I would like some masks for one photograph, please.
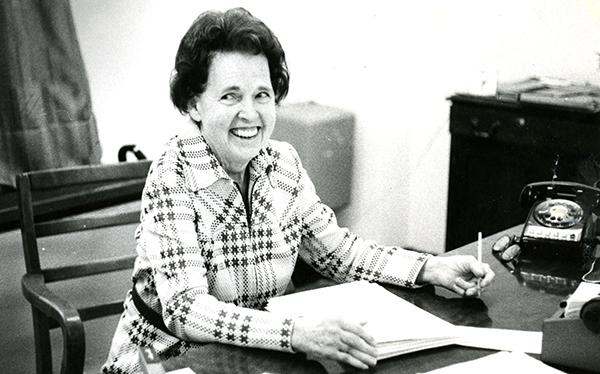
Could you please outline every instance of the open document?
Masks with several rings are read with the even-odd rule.
[[[363,281],[357,281],[273,298],[268,303],[267,310],[276,313],[289,314],[306,317],[342,316],[349,319],[366,322],[365,329],[371,333],[377,342],[378,359],[385,358],[430,348],[454,344],[491,349],[518,351],[532,353],[541,353],[542,332],[531,332],[456,326],[410,303],[388,291],[380,285]]]

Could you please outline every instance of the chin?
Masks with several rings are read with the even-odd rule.
[[[244,153],[244,155],[238,155],[234,160],[230,160],[227,164],[229,171],[234,172],[243,172],[252,159],[258,154],[258,151],[251,154],[247,153]]]
[[[240,161],[246,160],[247,162],[258,155],[262,146],[263,145],[259,146],[257,144],[257,146],[246,148],[238,152],[238,157],[235,158]]]

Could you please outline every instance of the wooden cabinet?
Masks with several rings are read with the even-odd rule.
[[[600,114],[555,106],[524,105],[517,102],[501,102],[492,97],[482,97],[466,95],[456,95],[451,98],[450,126],[451,142],[446,239],[446,251],[476,240],[478,230],[486,236],[523,222],[528,212],[528,208],[519,206],[519,195],[523,186],[532,182],[552,180],[555,160],[559,159],[556,171],[559,180],[567,180],[590,184],[595,181],[583,180],[580,172],[582,164],[594,159],[600,151]]]

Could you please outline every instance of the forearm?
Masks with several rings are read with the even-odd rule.
[[[381,246],[371,241],[365,240],[343,228],[338,226],[334,212],[319,200],[313,185],[305,171],[300,167],[299,172],[299,213],[302,223],[302,247],[306,250],[302,255],[304,259],[322,274],[335,280],[341,282],[360,280],[376,281],[408,287],[414,287],[419,273],[424,263],[429,255],[396,247]]]
[[[164,309],[165,324],[176,335],[185,340],[203,343],[214,342],[266,349],[285,351],[292,351],[291,336],[295,321],[289,316],[279,315],[264,311],[241,307],[232,304],[219,301],[211,295],[195,291],[180,295],[169,302]]]
[[[344,282],[362,279],[370,281],[375,281],[408,287],[414,287],[423,264],[430,255],[397,247],[381,246],[372,241],[367,241],[343,228],[339,227],[332,212],[323,219],[317,216],[328,213],[328,207],[322,208],[322,204],[317,204],[311,211],[315,214],[306,216],[304,221],[310,223],[303,239],[303,246],[308,252],[308,261],[322,274],[340,282]]]
[[[168,303],[164,309],[165,324],[176,335],[185,340],[203,343],[216,342],[235,345],[284,351],[292,351],[291,342],[291,335],[294,325],[294,320],[288,316],[277,315],[269,312],[240,307],[233,304],[219,301],[210,295],[194,292],[179,296]]]

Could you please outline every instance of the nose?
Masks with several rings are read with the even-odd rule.
[[[245,120],[249,122],[252,122],[258,119],[259,116],[254,104],[255,103],[250,100],[244,100],[241,104],[240,111],[239,109],[238,116],[239,118]]]

